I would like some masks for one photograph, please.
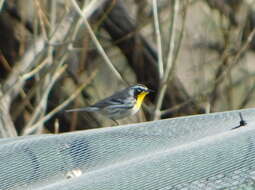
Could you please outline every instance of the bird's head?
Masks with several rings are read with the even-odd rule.
[[[134,85],[130,87],[130,89],[132,92],[133,95],[135,95],[133,96],[137,98],[142,95],[145,96],[151,92],[154,92],[151,90],[147,88],[149,87],[145,87],[147,86],[140,84],[136,84],[138,85]]]
[[[150,93],[151,92],[153,92],[153,90],[151,90],[147,87],[143,85],[139,84],[135,85],[134,85],[130,87],[130,90],[133,96],[136,98],[137,102],[136,106],[137,106],[139,109],[146,95]]]

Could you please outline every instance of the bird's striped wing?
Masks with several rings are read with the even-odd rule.
[[[92,107],[97,107],[103,109],[107,107],[112,106],[116,108],[119,107],[119,108],[123,108],[123,106],[127,105],[127,101],[126,101],[129,97],[129,95],[124,93],[124,95],[122,92],[118,93],[117,93],[109,97],[102,100],[91,106]],[[130,106],[129,104],[128,106]]]

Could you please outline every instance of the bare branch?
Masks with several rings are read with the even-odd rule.
[[[161,87],[158,94],[157,98],[155,111],[153,120],[158,119],[161,117],[160,111],[163,101],[168,85],[167,83],[169,79],[170,75],[169,75],[174,63],[175,44],[175,39],[177,24],[176,20],[178,19],[176,18],[179,11],[179,4],[180,4],[179,0],[174,0],[173,3],[174,8],[173,9],[172,15],[172,19],[171,21],[172,25],[170,33],[170,39],[169,46],[170,44],[169,51],[167,61],[166,70],[164,74],[163,80],[161,82]]]
[[[38,130],[38,127],[43,126],[41,125],[47,121],[58,112],[62,110],[65,107],[78,96],[81,92],[92,80],[96,75],[97,71],[96,71],[91,74],[91,75],[87,80],[86,82],[82,83],[72,95],[61,104],[54,109],[42,118],[36,123],[29,128],[24,131],[23,135],[27,135],[31,134],[35,131]]]
[[[3,5],[5,1],[6,0],[0,0],[0,12],[1,12]]]
[[[83,17],[83,21],[86,26],[91,37],[97,48],[97,49],[102,56],[105,61],[111,70],[116,76],[120,81],[125,82],[118,71],[116,69],[109,58],[106,54],[100,43],[97,38],[88,21],[82,10],[80,9],[76,1],[74,0],[72,0],[72,2],[74,7],[81,17]],[[97,1],[92,1],[91,4],[93,3],[97,3],[99,1],[95,0]]]
[[[44,94],[43,94],[41,99],[34,112],[32,117],[29,121],[27,125],[24,129],[25,132],[26,130],[26,129],[31,127],[32,124],[36,121],[39,116],[43,114],[43,110],[45,110],[47,105],[47,99],[50,92],[53,86],[57,80],[63,73],[66,70],[67,66],[68,65],[63,65],[65,66],[59,66],[59,67],[55,72],[54,74],[49,81],[45,81],[48,83],[45,89],[44,90]],[[42,128],[43,126],[39,127]]]
[[[158,58],[158,65],[159,77],[161,81],[163,79],[164,71],[163,59],[162,50],[161,36],[160,29],[159,20],[157,4],[157,0],[152,0],[153,2],[153,8],[154,22],[156,34],[157,42]]]
[[[71,10],[70,14],[66,14],[63,19],[61,23],[54,28],[52,28],[51,32],[55,31],[50,37],[49,42],[45,40],[44,35],[37,36],[32,44],[26,50],[20,61],[16,62],[14,67],[12,71],[2,85],[0,91],[0,109],[2,114],[0,116],[0,130],[4,128],[11,128],[6,132],[8,132],[7,136],[13,136],[15,129],[14,125],[9,114],[10,106],[13,100],[19,93],[25,83],[26,79],[32,76],[39,71],[44,67],[43,63],[39,67],[36,65],[40,64],[42,59],[46,56],[49,51],[49,44],[53,43],[54,44],[59,42],[63,42],[68,36],[70,30],[73,30],[72,26],[74,18],[77,15]],[[98,2],[93,4],[95,6],[89,6],[84,9],[84,18],[89,18],[96,9],[100,6],[102,2]],[[5,133],[2,131],[0,131],[0,136]],[[31,72],[30,72],[32,68],[36,68]]]

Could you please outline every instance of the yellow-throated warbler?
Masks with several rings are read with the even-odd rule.
[[[72,109],[66,110],[66,112],[75,112],[79,111],[92,112],[97,112],[101,114],[114,120],[122,119],[123,118],[134,114],[137,113],[140,108],[145,97],[148,93],[153,91],[144,86],[145,85],[138,84],[129,87],[116,93],[111,96],[104,99],[90,106],[82,108]]]

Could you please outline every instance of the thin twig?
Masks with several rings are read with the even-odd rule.
[[[180,109],[189,103],[193,101],[198,100],[204,97],[208,97],[210,95],[211,91],[211,84],[210,86],[209,84],[204,87],[198,90],[198,93],[194,95],[188,99],[184,102],[180,104],[176,105],[175,106],[161,111],[162,116],[163,115],[167,115]],[[244,75],[244,77],[237,81],[233,83],[233,88],[238,86],[250,79],[255,77],[255,73],[248,73]],[[221,90],[219,93],[225,94],[227,90],[226,88],[222,89]],[[247,96],[249,96],[248,94],[252,95],[253,94],[249,94],[253,92],[253,88],[251,88],[247,93],[246,91]],[[239,107],[239,109],[243,108],[242,103]]]
[[[158,13],[158,9],[157,0],[152,0],[153,6],[153,11],[154,21],[156,36],[157,42],[158,58],[158,65],[159,77],[161,81],[163,79],[164,71],[163,59],[162,50],[161,35],[159,21]]]
[[[3,102],[1,103],[0,101],[0,137],[2,138],[13,137],[17,136],[17,132],[15,128],[14,124],[10,115],[9,112],[6,111],[9,110],[5,108],[6,106],[7,105]],[[1,96],[1,92],[0,90],[0,94]]]
[[[24,129],[24,133],[22,133],[22,135],[26,134],[27,129],[30,129],[31,126],[35,121],[38,117],[38,116],[42,114],[42,108],[46,106],[47,104],[47,99],[50,92],[52,88],[52,87],[60,76],[63,74],[67,67],[67,65],[66,65],[59,67],[54,74],[51,79],[49,84],[48,84],[46,89],[45,90],[44,94],[43,94],[40,102],[36,108],[32,117],[29,121],[25,128]]]
[[[0,0],[0,12],[1,12],[3,5],[5,1],[6,0]]]
[[[54,68],[56,64],[52,64],[53,62],[53,52],[54,48],[51,46],[47,46],[47,53],[46,58],[49,65],[47,65],[51,67],[49,71],[53,70],[54,73],[48,71],[44,77],[44,81],[42,85],[42,89],[38,88],[36,95],[36,100],[38,104],[33,112],[33,114],[29,121],[24,128],[23,132],[24,131],[28,128],[37,120],[44,115],[47,107],[47,102],[49,94],[53,86],[57,80],[65,70],[66,70],[67,66],[62,66],[65,59],[66,59],[66,55],[58,65],[56,70],[54,72]],[[47,36],[47,41],[51,39],[48,36],[53,37],[52,33],[53,34],[56,28],[56,2],[54,1],[51,2],[50,11],[50,21],[48,21],[43,12],[40,4],[36,0],[40,15],[39,13],[39,18],[42,24],[46,22],[49,26],[49,30],[47,33],[45,25],[41,27],[44,27],[45,36]],[[45,20],[45,22],[42,21]],[[42,127],[39,128],[42,129]]]
[[[20,75],[20,80],[26,80],[30,78],[39,72],[42,68],[49,63],[49,60],[47,56],[45,59],[46,60],[41,61],[43,62],[41,63],[32,70],[31,71],[26,73],[21,76]]]
[[[253,29],[251,33],[249,35],[245,43],[244,44],[237,53],[233,59],[233,60],[230,65],[226,68],[222,74],[216,81],[218,83],[222,82],[222,81],[226,75],[227,74],[230,72],[234,65],[235,66],[237,64],[240,58],[243,54],[249,47],[250,44],[252,40],[255,35],[255,29]]]
[[[254,94],[255,88],[255,84],[253,84],[251,88],[245,91],[245,96],[241,103],[238,107],[238,109],[241,109],[245,107],[252,99]]]
[[[70,38],[71,39],[69,45],[68,49],[72,51],[74,51],[74,49],[78,49],[79,48],[74,48],[73,46],[73,42],[74,42],[77,35],[81,26],[82,26],[83,21],[83,17],[80,17],[75,26],[73,27],[74,29],[73,33]],[[86,1],[85,1],[82,8],[84,11],[86,5]],[[82,47],[81,49],[83,49]]]
[[[69,37],[70,31],[74,31],[71,26],[74,21],[75,15],[72,10],[66,15],[64,15],[62,20],[58,23],[55,26],[53,34],[50,35],[49,40],[51,41],[45,41],[46,37],[42,34],[38,35],[39,33],[37,29],[38,28],[37,21],[39,22],[39,17],[35,20],[34,29],[34,34],[33,38],[34,40],[27,48],[24,54],[20,60],[16,62],[14,67],[12,68],[12,72],[8,75],[7,79],[3,82],[0,91],[0,110],[2,110],[0,114],[0,137],[15,136],[16,134],[15,127],[12,119],[9,112],[11,103],[12,103],[14,98],[19,94],[27,78],[32,76],[38,72],[43,68],[44,63],[38,67],[36,66],[47,56],[48,44],[54,44],[58,42],[62,42]],[[93,7],[89,6],[84,9],[85,17],[89,18],[98,8],[102,6],[102,2],[106,0],[104,0],[95,2]],[[41,12],[40,18],[43,23],[47,25],[47,20],[43,12]],[[43,11],[42,7],[37,7],[41,9],[39,11]],[[30,72],[32,68],[37,68],[31,72]],[[29,72],[28,76],[25,74]],[[38,0],[36,3],[40,3]],[[53,66],[52,64],[48,66]],[[50,67],[46,69],[51,69]],[[45,86],[47,83],[45,81]]]
[[[188,6],[188,2],[185,6],[184,4],[184,7],[181,12],[182,12],[182,22],[180,28],[179,36],[177,40],[176,47],[176,52],[174,58],[173,69],[171,69],[170,73],[170,77],[172,77],[172,75],[175,69],[176,63],[180,50],[184,33],[186,19]]]
[[[72,0],[72,3],[74,7],[80,16],[83,17],[83,21],[88,30],[89,33],[97,49],[102,56],[105,61],[111,70],[116,76],[120,81],[125,82],[118,71],[116,69],[109,58],[106,54],[100,43],[91,27],[87,19],[83,13],[83,12],[79,7],[76,1],[74,0]],[[90,4],[98,2],[99,1],[95,0],[90,3]]]
[[[179,7],[180,1],[178,0],[173,0],[173,6],[172,17],[171,21],[172,25],[170,33],[169,51],[168,55],[166,68],[163,79],[161,82],[161,84],[157,98],[156,102],[156,106],[153,119],[155,120],[160,118],[161,113],[160,112],[160,111],[163,101],[168,85],[167,83],[170,76],[170,72],[174,63],[175,43],[175,39],[177,24],[176,20],[178,19],[176,18],[179,11]]]
[[[11,96],[8,98],[12,99],[18,94],[20,87],[24,84],[25,80],[20,80],[19,76],[27,72],[35,65],[36,65],[35,58],[42,54],[45,49],[46,46],[47,48],[48,43],[49,42],[45,41],[43,36],[38,36],[40,37],[36,37],[36,41],[29,47],[24,55],[21,60],[16,63],[15,62],[15,67],[14,67],[12,72],[2,86],[3,91],[2,96],[0,93],[0,101],[5,96]],[[56,31],[55,29],[54,35],[51,37],[50,42],[54,44],[65,39],[67,34],[69,34],[70,27],[71,23],[74,20],[70,19],[70,15],[66,15],[61,24],[61,27],[60,25]],[[84,17],[89,18],[97,8],[101,6],[101,2],[98,1],[93,4],[93,7],[91,3],[89,4],[92,6],[88,6],[83,10],[84,14]]]
[[[87,80],[86,82],[82,83],[72,95],[61,104],[54,109],[46,115],[24,132],[24,135],[28,135],[33,133],[33,132],[37,130],[37,128],[41,126],[41,125],[47,121],[58,112],[64,109],[64,107],[65,107],[78,96],[81,92],[92,80],[96,75],[97,71],[94,71],[91,75]]]
[[[37,13],[39,18],[39,22],[42,30],[42,34],[43,34],[45,40],[49,39],[48,38],[46,30],[46,23],[49,27],[49,23],[46,16],[45,15],[42,9],[40,2],[37,0],[33,1],[35,2],[35,5],[37,9]]]
[[[237,65],[238,62],[243,55],[249,47],[250,43],[251,43],[253,38],[255,35],[255,29],[253,29],[249,35],[247,39],[244,44],[243,44],[238,52],[237,52],[232,60],[229,59],[229,55],[225,53],[222,58],[226,63],[219,68],[217,74],[214,84],[213,89],[211,93],[212,98],[211,102],[214,103],[216,99],[216,95],[215,93],[217,89],[218,86],[222,83],[225,78],[231,71],[234,66]]]

